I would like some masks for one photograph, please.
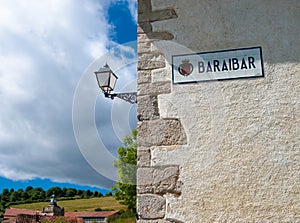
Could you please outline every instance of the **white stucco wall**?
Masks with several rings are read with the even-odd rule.
[[[300,44],[299,40],[300,26],[300,1],[296,0],[243,0],[239,1],[231,0],[152,0],[152,10],[174,7],[179,18],[170,20],[152,22],[153,31],[170,31],[175,37],[173,41],[156,41],[153,45],[165,53],[169,65],[164,69],[152,71],[152,81],[171,80],[171,55],[187,52],[201,52],[257,46],[262,46],[265,76],[260,78],[205,82],[177,85],[173,84],[171,94],[158,95],[158,104],[161,118],[178,118],[184,127],[187,137],[188,145],[167,147],[159,146],[151,148],[151,165],[156,166],[172,164],[180,165],[181,196],[165,195],[167,202],[166,219],[176,219],[187,222],[300,222],[300,216],[300,66]]]

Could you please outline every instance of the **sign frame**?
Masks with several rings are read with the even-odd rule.
[[[257,78],[265,76],[264,72],[262,52],[262,46],[258,46],[254,47],[241,48],[221,50],[186,54],[172,55],[172,84],[181,84],[194,83],[212,81],[220,81],[240,79],[249,78]],[[176,75],[181,75],[180,77],[183,79],[187,77],[182,77],[183,76],[188,76],[197,70],[195,68],[195,64],[189,63],[189,58],[198,57],[200,58],[211,55],[213,59],[219,55],[224,55],[228,54],[229,55],[241,54],[246,51],[250,52],[252,51],[258,53],[255,55],[260,61],[255,65],[259,65],[259,68],[255,69],[260,71],[260,74],[255,74],[238,76],[236,74],[232,76],[229,75],[237,71],[231,70],[227,72],[223,72],[223,75],[227,73],[228,77],[217,77],[209,78],[198,79],[194,77],[183,80],[176,80]],[[181,60],[182,62],[179,66],[178,64],[178,60]],[[249,63],[250,67],[250,60],[245,64]],[[198,72],[195,76],[200,75]],[[212,74],[216,74],[216,72],[212,72]],[[254,57],[252,62],[254,63]],[[199,66],[198,69],[200,72]],[[188,66],[187,64],[191,64]]]

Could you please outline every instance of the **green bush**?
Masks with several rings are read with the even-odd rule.
[[[113,216],[109,217],[107,222],[110,223],[128,223],[135,222],[135,213],[130,210],[124,211],[125,210],[121,210],[119,211],[120,215],[118,218],[117,218]]]

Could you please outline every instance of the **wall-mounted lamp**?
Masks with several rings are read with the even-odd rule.
[[[116,74],[113,73],[108,64],[106,64],[101,68],[99,68],[99,70],[95,72],[94,72],[96,76],[98,84],[100,88],[104,94],[105,97],[113,99],[116,97],[120,98],[132,104],[137,103],[137,93],[135,92],[121,93],[111,93],[114,89],[116,82],[118,78]]]

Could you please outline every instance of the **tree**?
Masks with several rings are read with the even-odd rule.
[[[46,192],[40,187],[36,188],[35,187],[32,191],[31,196],[32,201],[44,201],[46,197]]]
[[[112,192],[107,192],[105,195],[106,197],[113,196]]]
[[[90,190],[86,190],[83,192],[83,196],[80,197],[87,199],[91,197],[92,196],[92,192]]]
[[[10,200],[10,194],[9,189],[5,188],[3,188],[1,197],[1,201],[9,202]]]
[[[29,196],[27,192],[25,191],[23,191],[21,197],[22,201],[26,202],[29,198]]]
[[[86,192],[88,197],[91,197],[93,193],[88,189]]]
[[[49,197],[54,194],[55,194],[56,197],[62,197],[63,195],[63,191],[60,187],[56,186],[54,187],[52,187],[48,189],[46,193],[47,197]]]
[[[83,196],[84,191],[80,189],[78,190],[77,191],[77,195],[81,197]]]
[[[32,186],[27,186],[25,190],[27,192],[31,191],[33,188]]]
[[[15,202],[18,201],[19,197],[17,192],[14,192],[10,194],[10,200],[11,202]]]
[[[99,193],[98,191],[94,191],[93,193],[93,197],[98,197]]]
[[[68,197],[73,197],[77,194],[77,190],[73,188],[67,188],[66,191],[65,196]]]
[[[117,153],[118,151],[118,160],[114,162],[114,166],[118,169],[118,179],[115,186],[112,189],[114,193],[114,197],[118,200],[122,200],[122,203],[127,206],[129,210],[135,213],[136,209],[136,176],[137,154],[137,133],[136,129],[134,129],[131,136],[126,136],[123,140],[124,147],[119,147]]]

